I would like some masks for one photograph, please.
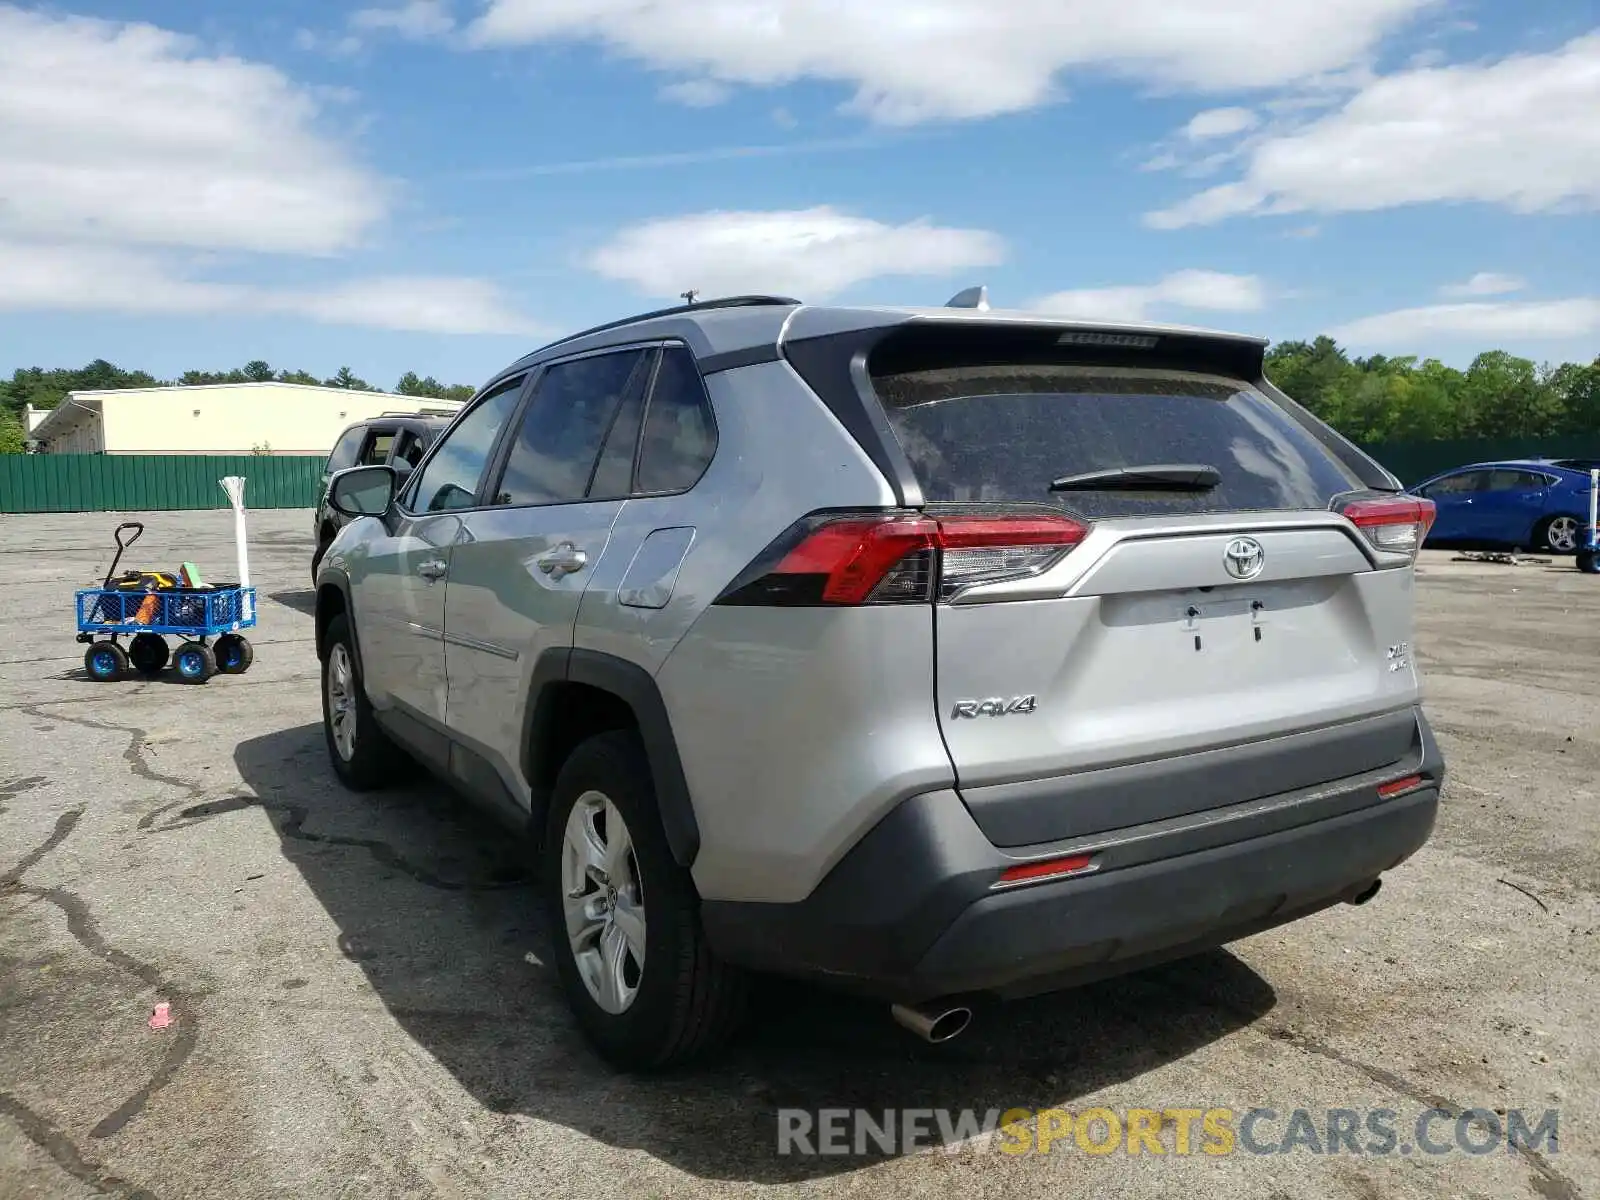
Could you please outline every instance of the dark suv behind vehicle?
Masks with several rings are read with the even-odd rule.
[[[355,466],[390,465],[403,477],[416,467],[439,434],[449,423],[455,412],[442,409],[407,413],[389,413],[355,422],[344,430],[325,464],[314,520],[316,545],[311,566],[313,578],[329,544],[348,520],[327,502],[328,486],[334,473]]]

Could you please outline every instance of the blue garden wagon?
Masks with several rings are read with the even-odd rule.
[[[255,589],[235,586],[149,590],[106,588],[82,589],[76,592],[78,640],[90,644],[85,654],[85,670],[96,681],[113,681],[133,673],[150,678],[165,668],[169,662],[168,635],[183,639],[169,657],[177,675],[185,682],[204,683],[216,673],[241,674],[253,663],[253,647],[238,631],[255,626]],[[119,640],[129,638],[126,648]]]

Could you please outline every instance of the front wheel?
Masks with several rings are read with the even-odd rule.
[[[1580,537],[1580,523],[1577,517],[1567,515],[1559,515],[1547,519],[1541,526],[1535,542],[1544,549],[1556,554],[1572,554],[1578,549]]]
[[[189,641],[181,644],[173,656],[173,664],[178,676],[184,683],[205,684],[217,671],[217,662],[212,648],[204,643]]]
[[[550,916],[558,973],[580,1027],[603,1058],[622,1071],[672,1067],[708,1054],[735,1031],[744,1008],[746,983],[742,973],[715,958],[700,927],[698,899],[688,872],[673,859],[656,808],[652,775],[642,746],[633,732],[610,732],[586,741],[571,754],[558,775],[548,815],[541,883]]]

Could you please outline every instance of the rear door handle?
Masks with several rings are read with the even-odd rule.
[[[570,542],[561,545],[539,557],[536,562],[542,572],[557,577],[579,571],[587,564],[587,555]]]
[[[447,572],[447,564],[442,560],[430,560],[418,565],[417,572],[420,576],[430,581],[435,581],[445,576]]]

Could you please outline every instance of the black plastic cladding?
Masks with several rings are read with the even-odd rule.
[[[1398,481],[1370,457],[1271,384],[1264,376],[1265,343],[1251,339],[1161,333],[1155,347],[1140,349],[1059,343],[1060,335],[1073,331],[1056,326],[912,323],[879,327],[787,342],[780,348],[792,367],[852,435],[891,484],[898,505],[918,509],[924,502],[920,483],[871,386],[869,372],[888,374],[900,370],[1030,362],[1211,372],[1252,382],[1370,489],[1388,492],[1399,490]]]

